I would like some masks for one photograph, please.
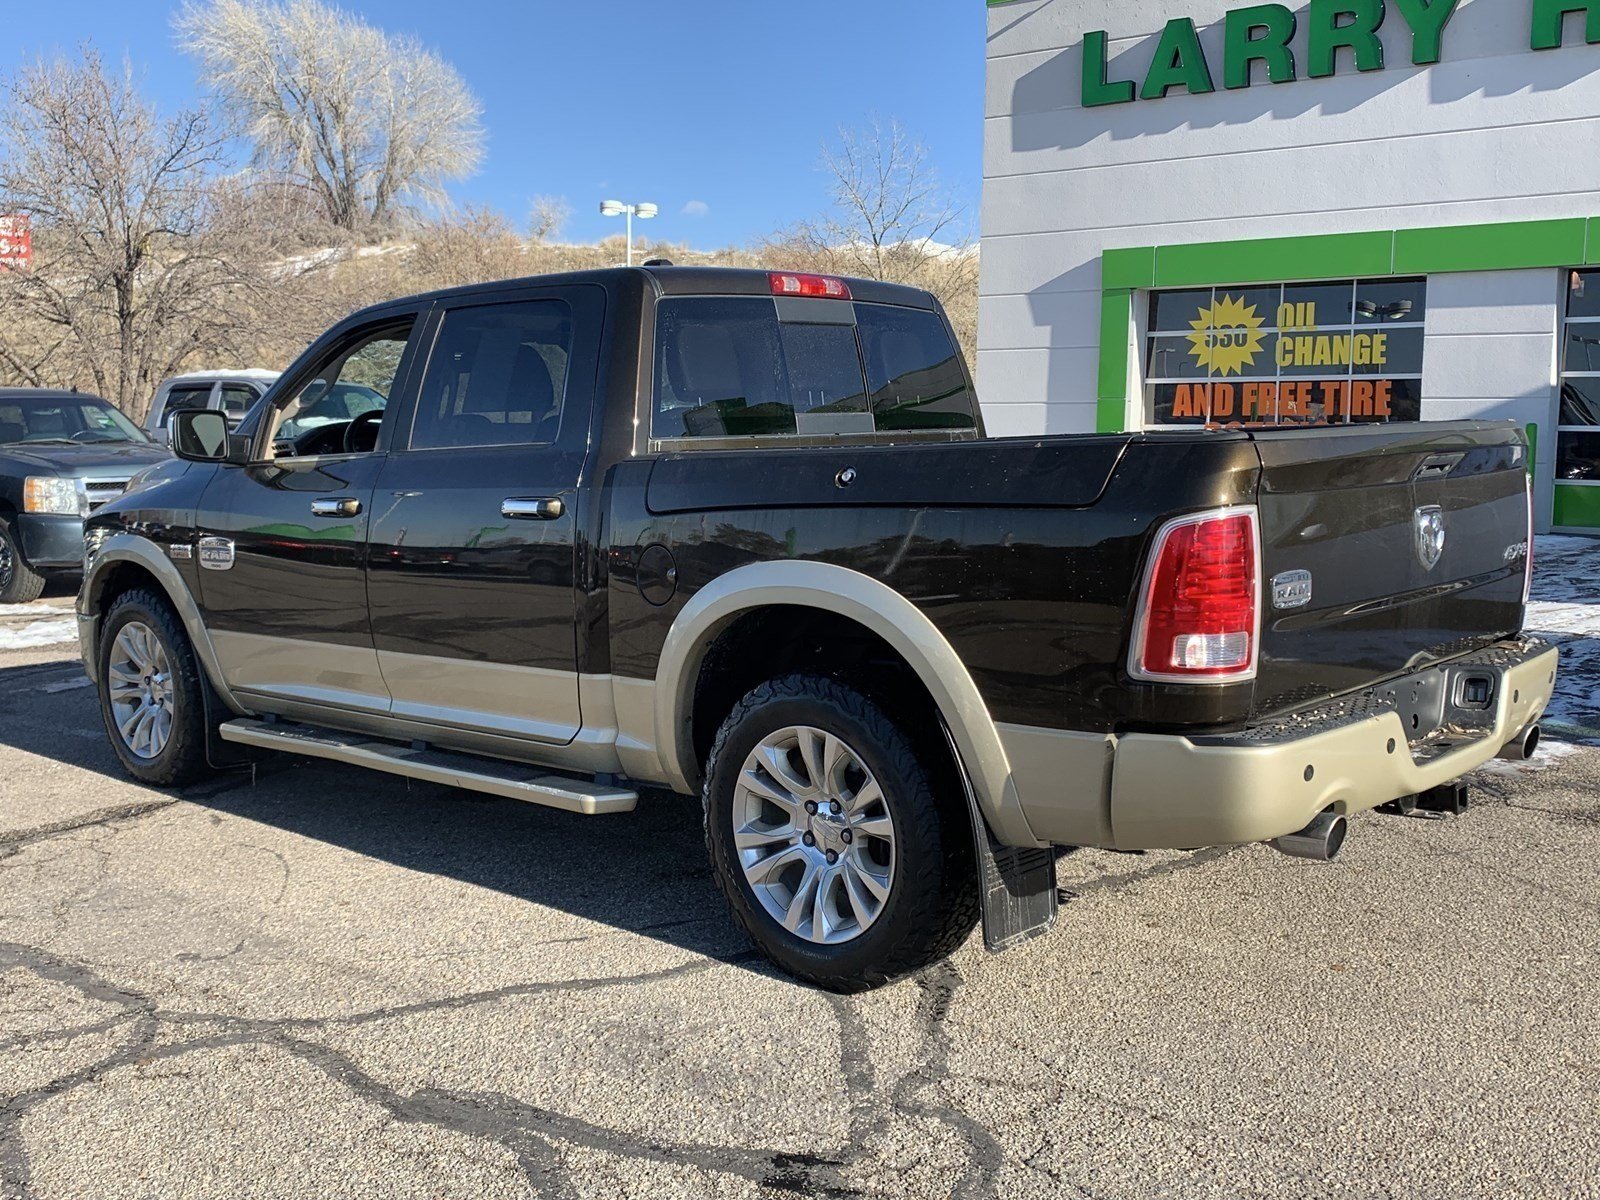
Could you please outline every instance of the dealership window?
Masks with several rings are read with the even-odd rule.
[[[1419,420],[1426,309],[1425,279],[1383,279],[1205,288],[1151,294],[1146,351],[1146,422],[1151,425],[1364,423]]]
[[[1556,478],[1564,482],[1600,483],[1600,271],[1574,271],[1570,273],[1563,345]]]

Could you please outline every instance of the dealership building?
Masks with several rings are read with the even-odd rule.
[[[1600,0],[1315,0],[1311,3],[1238,5],[1214,0],[989,0],[979,375],[990,433],[1092,432],[1207,424],[1512,419],[1531,431],[1540,528],[1600,530]]]

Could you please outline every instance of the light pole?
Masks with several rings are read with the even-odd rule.
[[[633,221],[635,217],[644,220],[656,217],[659,211],[658,205],[651,203],[625,204],[614,199],[601,202],[600,209],[601,214],[608,217],[627,216],[627,251],[626,264],[631,267],[633,263]]]

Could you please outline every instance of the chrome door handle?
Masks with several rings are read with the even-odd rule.
[[[512,519],[535,520],[556,520],[565,514],[564,502],[559,498],[507,498],[502,503],[501,512],[504,517]]]
[[[349,518],[357,516],[362,512],[362,504],[358,499],[351,497],[313,499],[311,505],[312,514],[319,517],[340,518]]]

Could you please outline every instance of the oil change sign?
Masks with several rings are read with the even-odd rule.
[[[1226,89],[1242,89],[1267,80],[1276,85],[1304,78],[1326,78],[1351,68],[1360,72],[1385,70],[1385,49],[1380,33],[1388,22],[1399,21],[1409,33],[1410,62],[1418,67],[1440,63],[1446,33],[1461,0],[1313,0],[1303,17],[1283,4],[1260,4],[1229,11],[1224,18],[1221,61],[1205,54],[1193,18],[1181,17],[1169,21],[1158,38],[1152,63],[1141,79],[1121,77],[1109,59],[1109,34],[1104,30],[1087,33],[1083,41],[1082,103],[1088,107],[1161,99],[1175,90],[1197,95],[1215,92],[1219,78]],[[1571,16],[1574,30],[1581,24],[1587,44],[1600,44],[1600,0],[1493,0],[1497,4],[1525,3],[1529,12],[1529,43],[1532,50],[1553,50],[1563,46]]]
[[[1192,420],[1294,422],[1398,419],[1411,414],[1396,411],[1397,396],[1406,400],[1416,392],[1405,377],[1420,377],[1422,329],[1414,326],[1396,329],[1351,327],[1347,303],[1328,313],[1320,301],[1285,301],[1272,310],[1242,294],[1219,289],[1205,302],[1196,302],[1187,333],[1152,335],[1150,373],[1157,385],[1157,422]]]

